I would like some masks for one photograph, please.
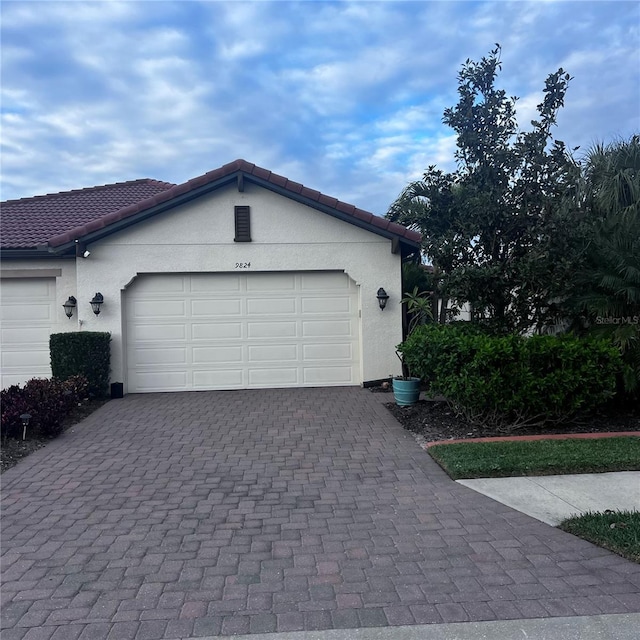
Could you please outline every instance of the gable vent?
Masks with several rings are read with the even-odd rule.
[[[235,206],[234,216],[235,214],[235,242],[251,242],[250,215],[250,206]]]

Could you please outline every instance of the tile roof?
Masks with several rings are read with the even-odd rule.
[[[61,233],[85,224],[165,191],[176,185],[151,179],[140,179],[130,181],[2,202],[0,213],[0,247],[5,248],[33,248],[47,243],[50,238]]]
[[[346,219],[354,217],[354,223],[381,230],[414,244],[420,243],[420,234],[403,226],[311,189],[243,160],[237,160],[179,185],[147,179],[7,202],[2,204],[2,248],[27,248],[46,243],[53,248],[67,244],[128,218],[134,223],[136,215],[163,204],[171,205],[171,201],[216,184],[225,179],[240,175],[294,198],[325,209],[334,210]]]

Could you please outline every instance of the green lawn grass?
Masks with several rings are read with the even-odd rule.
[[[453,479],[598,472],[640,470],[640,437],[616,437],[612,438],[494,442],[475,442],[435,445],[427,450],[431,455]],[[563,530],[614,552],[632,561],[640,562],[640,512],[618,511],[620,512],[588,513],[565,520],[559,527]]]
[[[499,477],[621,471],[640,470],[640,437],[629,436],[608,438],[493,442],[476,442],[434,445],[428,449],[429,453],[454,480],[465,478]]]
[[[558,526],[563,530],[614,552],[632,561],[640,563],[640,512],[634,511],[620,511],[616,512],[591,512],[565,520]]]

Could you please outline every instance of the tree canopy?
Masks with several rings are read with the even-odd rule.
[[[458,103],[444,112],[443,121],[457,133],[457,171],[445,172],[432,165],[427,168],[422,179],[409,184],[390,207],[386,217],[419,230],[423,235],[423,252],[439,276],[440,297],[470,303],[474,313],[499,331],[523,332],[552,322],[559,312],[556,302],[566,296],[566,286],[580,259],[586,229],[579,204],[579,167],[562,142],[553,138],[552,131],[571,79],[562,68],[549,75],[545,82],[542,101],[528,131],[519,130],[516,118],[516,99],[495,86],[501,68],[500,45],[478,62],[467,60],[458,75]]]

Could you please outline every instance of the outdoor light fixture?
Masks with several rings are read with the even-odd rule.
[[[104,302],[103,295],[100,293],[98,291],[90,302],[94,314],[99,315],[101,306]]]
[[[379,288],[377,292],[377,297],[376,295],[379,305],[379,306],[382,311],[386,306],[389,296],[384,289],[385,288]]]
[[[20,418],[22,422],[23,428],[23,436],[22,440],[24,441],[26,438],[26,431],[29,424],[29,422],[32,416],[28,413],[20,414]]]
[[[72,318],[75,307],[76,309],[77,301],[74,296],[70,296],[66,302],[62,305],[65,311],[66,316],[70,319]]]
[[[83,243],[81,243],[77,240],[75,240],[76,257],[82,257],[86,259],[92,254],[87,248],[87,246]]]

